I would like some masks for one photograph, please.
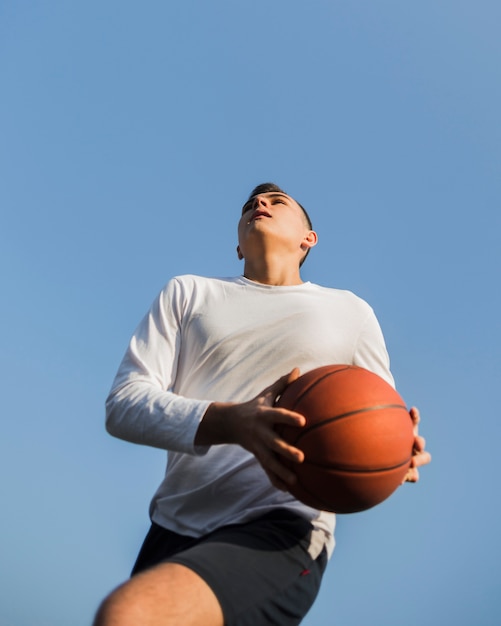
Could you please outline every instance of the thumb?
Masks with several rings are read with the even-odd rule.
[[[278,395],[283,393],[287,386],[299,378],[300,374],[300,370],[296,367],[290,372],[281,377],[266,390],[273,398],[274,401]]]

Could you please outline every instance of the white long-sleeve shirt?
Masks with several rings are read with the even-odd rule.
[[[106,403],[108,432],[123,439],[168,450],[166,474],[151,503],[150,516],[158,524],[183,535],[201,536],[222,525],[242,522],[276,508],[287,508],[305,516],[324,534],[331,550],[333,545],[334,515],[307,507],[288,494],[274,488],[254,456],[239,446],[228,444],[197,448],[194,444],[195,433],[211,401],[245,402],[296,366],[303,373],[320,366],[337,363],[354,364],[369,369],[393,384],[386,347],[378,322],[370,306],[351,292],[323,287],[308,282],[292,286],[268,286],[243,278],[207,278],[188,275],[174,278],[166,285],[135,332],[121,364]]]

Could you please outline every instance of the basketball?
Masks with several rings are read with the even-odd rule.
[[[279,431],[284,440],[303,451],[306,459],[300,464],[289,463],[297,476],[297,483],[289,490],[297,499],[314,508],[339,513],[353,513],[366,510],[380,503],[390,496],[402,482],[410,465],[414,440],[412,420],[402,398],[393,387],[379,376],[363,368],[350,365],[330,365],[315,369],[301,376],[287,387],[276,404],[304,415],[307,424],[303,427],[281,427]]]

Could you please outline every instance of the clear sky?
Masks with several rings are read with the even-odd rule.
[[[304,622],[305,626],[443,626],[492,626],[501,624],[499,447],[501,210],[501,5],[496,1],[309,0],[68,1],[0,2],[0,233],[2,346],[0,376],[2,391],[0,558],[0,626],[89,626],[99,599],[127,576],[148,525],[147,506],[164,470],[164,453],[111,439],[104,431],[104,401],[131,333],[164,283],[175,274],[235,275],[243,271],[235,253],[238,212],[252,186],[271,179],[307,207],[321,240],[304,265],[303,279],[352,290],[371,303],[383,327],[398,388],[408,404],[422,409],[422,429],[434,458],[417,485],[407,485],[375,510],[338,519],[337,546],[316,604]]]

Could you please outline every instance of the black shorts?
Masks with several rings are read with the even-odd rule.
[[[222,608],[226,626],[291,626],[299,624],[315,600],[327,562],[327,555],[325,547],[315,559],[309,553],[313,527],[307,520],[287,510],[277,510],[246,523],[222,527],[201,538],[186,537],[165,529],[153,523],[140,551],[132,572],[132,576],[161,562],[173,562],[187,566],[205,580],[214,592]]]

